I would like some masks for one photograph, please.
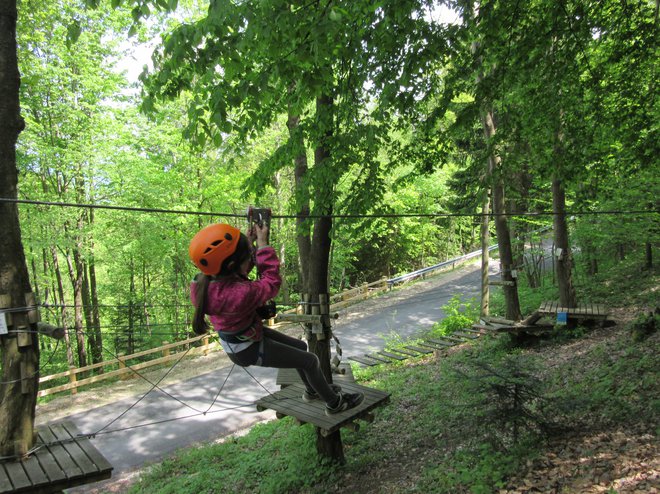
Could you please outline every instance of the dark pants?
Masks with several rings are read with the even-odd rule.
[[[263,328],[263,341],[253,344],[243,351],[233,354],[228,354],[229,358],[236,364],[245,367],[253,365],[276,368],[291,368],[296,369],[307,390],[316,392],[325,402],[331,404],[336,401],[337,395],[328,384],[321,370],[318,357],[314,354],[307,351],[307,344],[303,341],[289,336],[269,328]]]

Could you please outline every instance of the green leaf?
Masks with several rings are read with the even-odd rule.
[[[330,20],[337,22],[342,20],[342,15],[338,10],[333,8],[330,12],[329,15]]]
[[[67,35],[66,44],[69,48],[78,41],[81,34],[82,30],[79,20],[75,20],[67,26]]]

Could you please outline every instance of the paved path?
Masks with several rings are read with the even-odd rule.
[[[64,418],[73,421],[81,432],[87,434],[106,428],[95,436],[93,443],[114,466],[113,480],[143,465],[162,460],[176,450],[200,442],[207,442],[247,428],[258,422],[275,417],[273,411],[257,413],[252,403],[267,392],[243,369],[236,366],[229,376],[218,400],[213,401],[232,368],[228,367],[201,375],[184,382],[164,387],[166,393],[156,390],[147,395],[136,405],[139,395]],[[479,298],[480,276],[478,265],[468,265],[442,275],[396,290],[342,311],[334,330],[342,344],[344,360],[351,356],[382,349],[393,331],[405,338],[445,317],[441,308],[455,294]],[[249,371],[267,390],[276,391],[276,371],[267,368],[249,367]],[[71,489],[69,493],[92,492],[114,481]],[[129,427],[136,427],[124,431],[103,433]],[[141,424],[154,424],[136,428]]]

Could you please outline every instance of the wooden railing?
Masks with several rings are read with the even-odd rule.
[[[41,397],[69,390],[72,394],[76,394],[79,387],[96,383],[106,380],[118,378],[123,379],[128,379],[136,376],[136,371],[141,371],[148,368],[169,363],[182,357],[181,351],[173,353],[172,350],[183,347],[187,350],[187,356],[201,354],[205,355],[219,347],[218,341],[210,342],[212,335],[208,334],[173,343],[169,343],[159,347],[129,355],[119,356],[114,359],[79,368],[73,367],[66,371],[42,377],[39,381],[40,389],[37,396]],[[100,368],[111,368],[112,370],[86,378],[78,379],[80,375]],[[60,378],[68,378],[69,383],[43,388],[43,384]],[[159,357],[143,362],[129,363],[133,360],[155,354],[163,354]],[[193,348],[188,347],[201,341],[201,346]]]

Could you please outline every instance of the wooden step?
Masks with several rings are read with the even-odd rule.
[[[368,359],[363,357],[357,356],[350,356],[347,360],[352,360],[361,364],[368,366],[374,366],[379,364],[383,362],[380,362],[376,361],[372,359]]]
[[[412,345],[407,345],[405,348],[416,352],[420,354],[428,354],[433,353],[433,350],[429,350],[428,348]]]
[[[394,359],[392,360],[402,361],[407,359],[408,357],[407,356],[399,355],[390,352],[384,351],[380,351],[376,354],[382,355],[387,358]]]

